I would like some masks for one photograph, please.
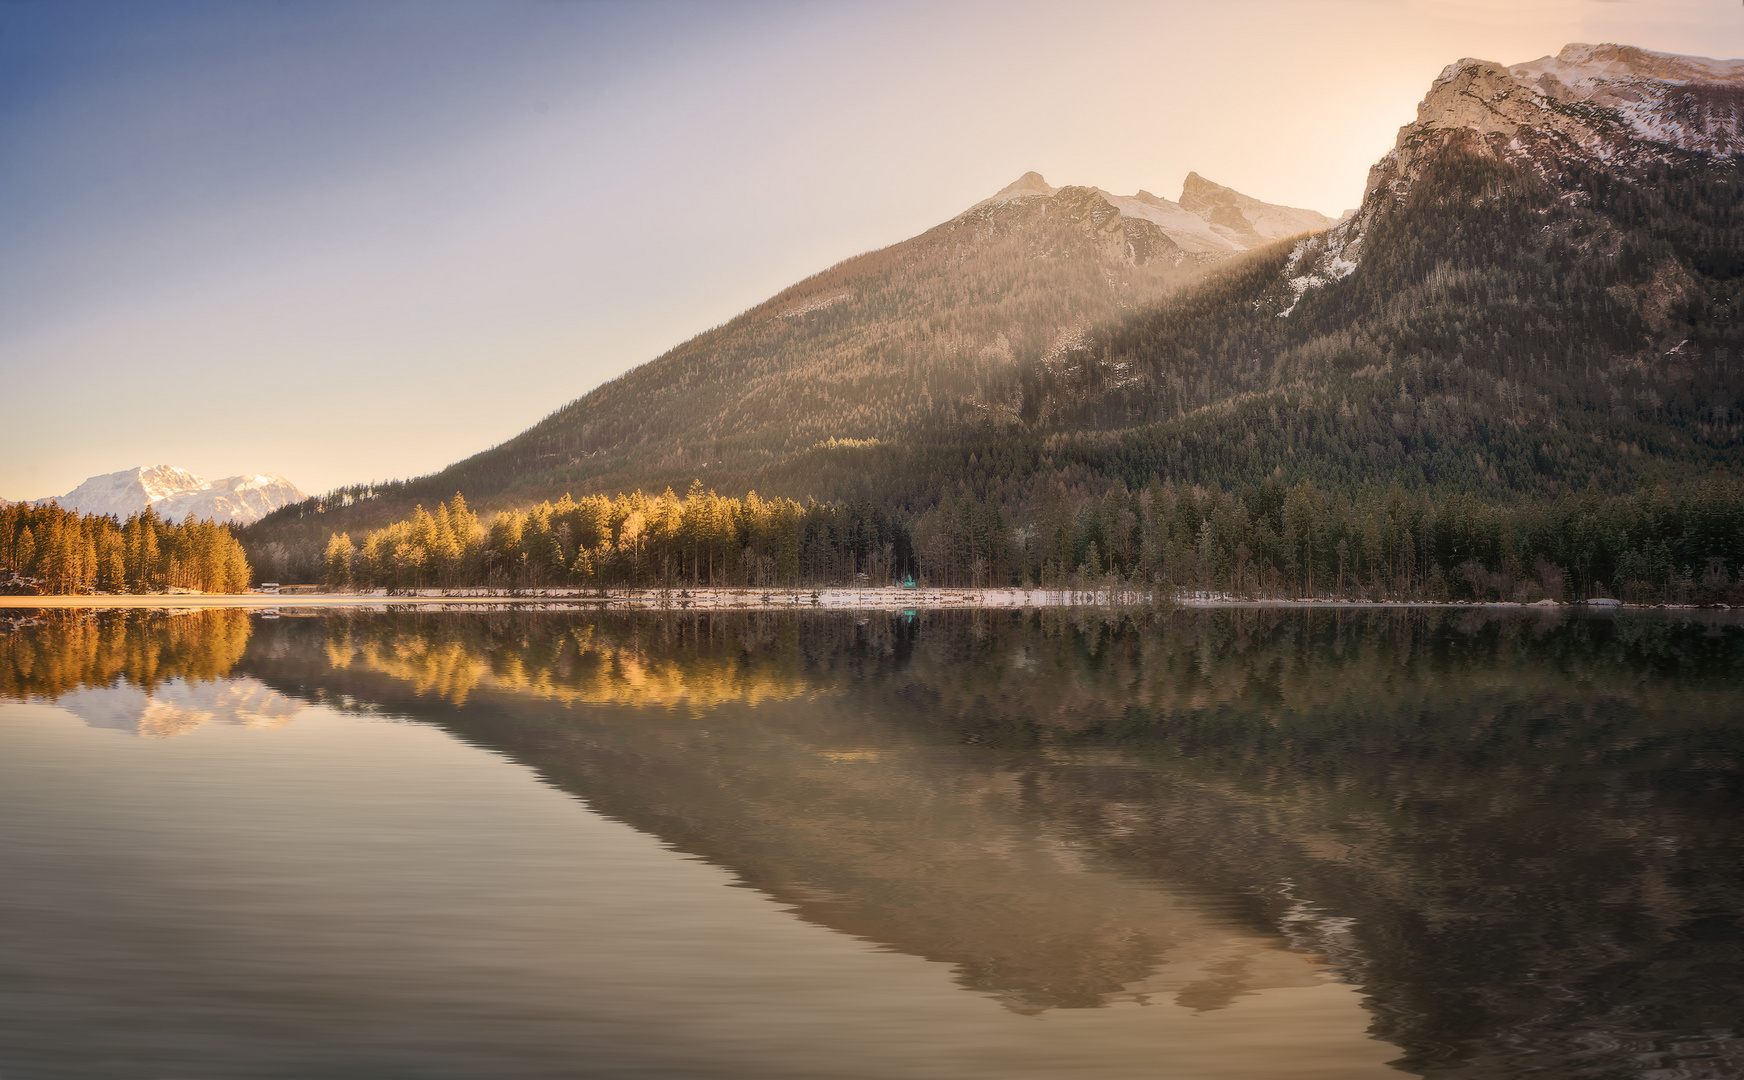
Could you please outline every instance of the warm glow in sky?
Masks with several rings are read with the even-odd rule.
[[[1357,202],[1366,173],[1444,65],[1465,55],[1515,64],[1584,40],[1727,58],[1744,57],[1744,10],[1737,0],[1245,0],[1127,3],[556,4],[552,3],[42,3],[0,2],[0,383],[8,409],[0,433],[0,497],[62,494],[89,475],[163,461],[209,476],[275,470],[312,492],[345,483],[426,473],[511,436],[590,388],[835,261],[923,232],[1033,168],[1050,180],[1175,197],[1188,170],[1265,200],[1337,213]]]

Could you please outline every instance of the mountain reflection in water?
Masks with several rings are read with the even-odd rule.
[[[1402,1047],[1401,1068],[1437,1076],[1733,1076],[1744,1072],[1740,745],[1744,634],[1732,620],[1422,611],[1365,612],[1233,610],[1129,619],[1064,613],[596,615],[508,614],[346,614],[252,623],[239,612],[71,621],[0,639],[0,695],[57,698],[77,714],[92,693],[187,694],[201,679],[246,695],[417,718],[526,764],[591,807],[726,869],[815,924],[952,967],[958,983],[1025,1014],[1138,1001],[1214,1013],[1267,990],[1339,979],[1361,987],[1375,1037]]]

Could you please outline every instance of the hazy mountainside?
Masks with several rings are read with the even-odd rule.
[[[165,465],[142,467],[91,477],[67,494],[38,501],[38,505],[52,503],[64,509],[126,518],[149,508],[166,521],[197,519],[239,524],[250,523],[281,507],[308,497],[286,479],[275,474],[249,474],[208,481],[185,470]]]
[[[1033,171],[967,211],[911,240],[846,260],[565,406],[522,435],[431,476],[401,484],[343,490],[317,502],[332,528],[357,528],[464,491],[479,506],[585,492],[686,486],[695,477],[724,492],[784,481],[775,473],[807,451],[910,443],[921,433],[972,425],[983,408],[978,389],[1022,359],[1062,354],[1120,315],[1144,309],[1215,264],[1269,239],[1331,224],[1322,214],[1274,206],[1190,175],[1180,204],[1148,194],[1120,197],[1090,187],[1052,187]],[[281,514],[270,527],[296,531]]]
[[[1194,173],[1188,173],[1179,206],[1207,221],[1213,232],[1243,250],[1250,250],[1279,239],[1323,230],[1335,224],[1334,220],[1315,211],[1276,206],[1260,202],[1230,188],[1218,185]]]
[[[921,429],[956,426],[975,419],[975,389],[1022,358],[1062,353],[1084,340],[1093,327],[1150,305],[1211,263],[1245,250],[1238,236],[1222,236],[1208,219],[1145,193],[1125,200],[1085,187],[1054,188],[1031,172],[990,199],[910,241],[846,261],[572,403],[514,440],[438,474],[436,488],[477,489],[579,487],[606,490],[645,485],[683,485],[699,475],[712,484],[752,483],[769,465],[813,447],[900,440]],[[1247,207],[1275,212],[1249,224],[1251,235],[1302,213],[1245,199]]]

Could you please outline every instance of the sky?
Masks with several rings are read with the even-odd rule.
[[[924,232],[1034,168],[1051,182],[1176,197],[1189,170],[1263,200],[1336,214],[1358,202],[1365,177],[1445,64],[1468,55],[1511,65],[1555,52],[1568,42],[1616,42],[1713,57],[1744,57],[1744,6],[1737,0],[1156,0],[1147,2],[843,3],[320,2],[0,2],[0,498],[60,495],[92,475],[160,463],[212,477],[277,471],[311,494],[344,484],[425,474],[511,437],[586,391],[835,262]]]

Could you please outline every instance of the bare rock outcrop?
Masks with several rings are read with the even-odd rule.
[[[1722,60],[1667,54],[1617,44],[1570,44],[1555,56],[1510,66],[1467,57],[1445,67],[1417,109],[1417,119],[1401,128],[1393,148],[1371,168],[1361,207],[1343,223],[1297,248],[1285,273],[1293,298],[1348,275],[1361,263],[1363,241],[1381,217],[1404,203],[1425,162],[1457,143],[1471,151],[1524,167],[1559,188],[1568,164],[1578,161],[1621,170],[1744,153],[1744,60]]]

